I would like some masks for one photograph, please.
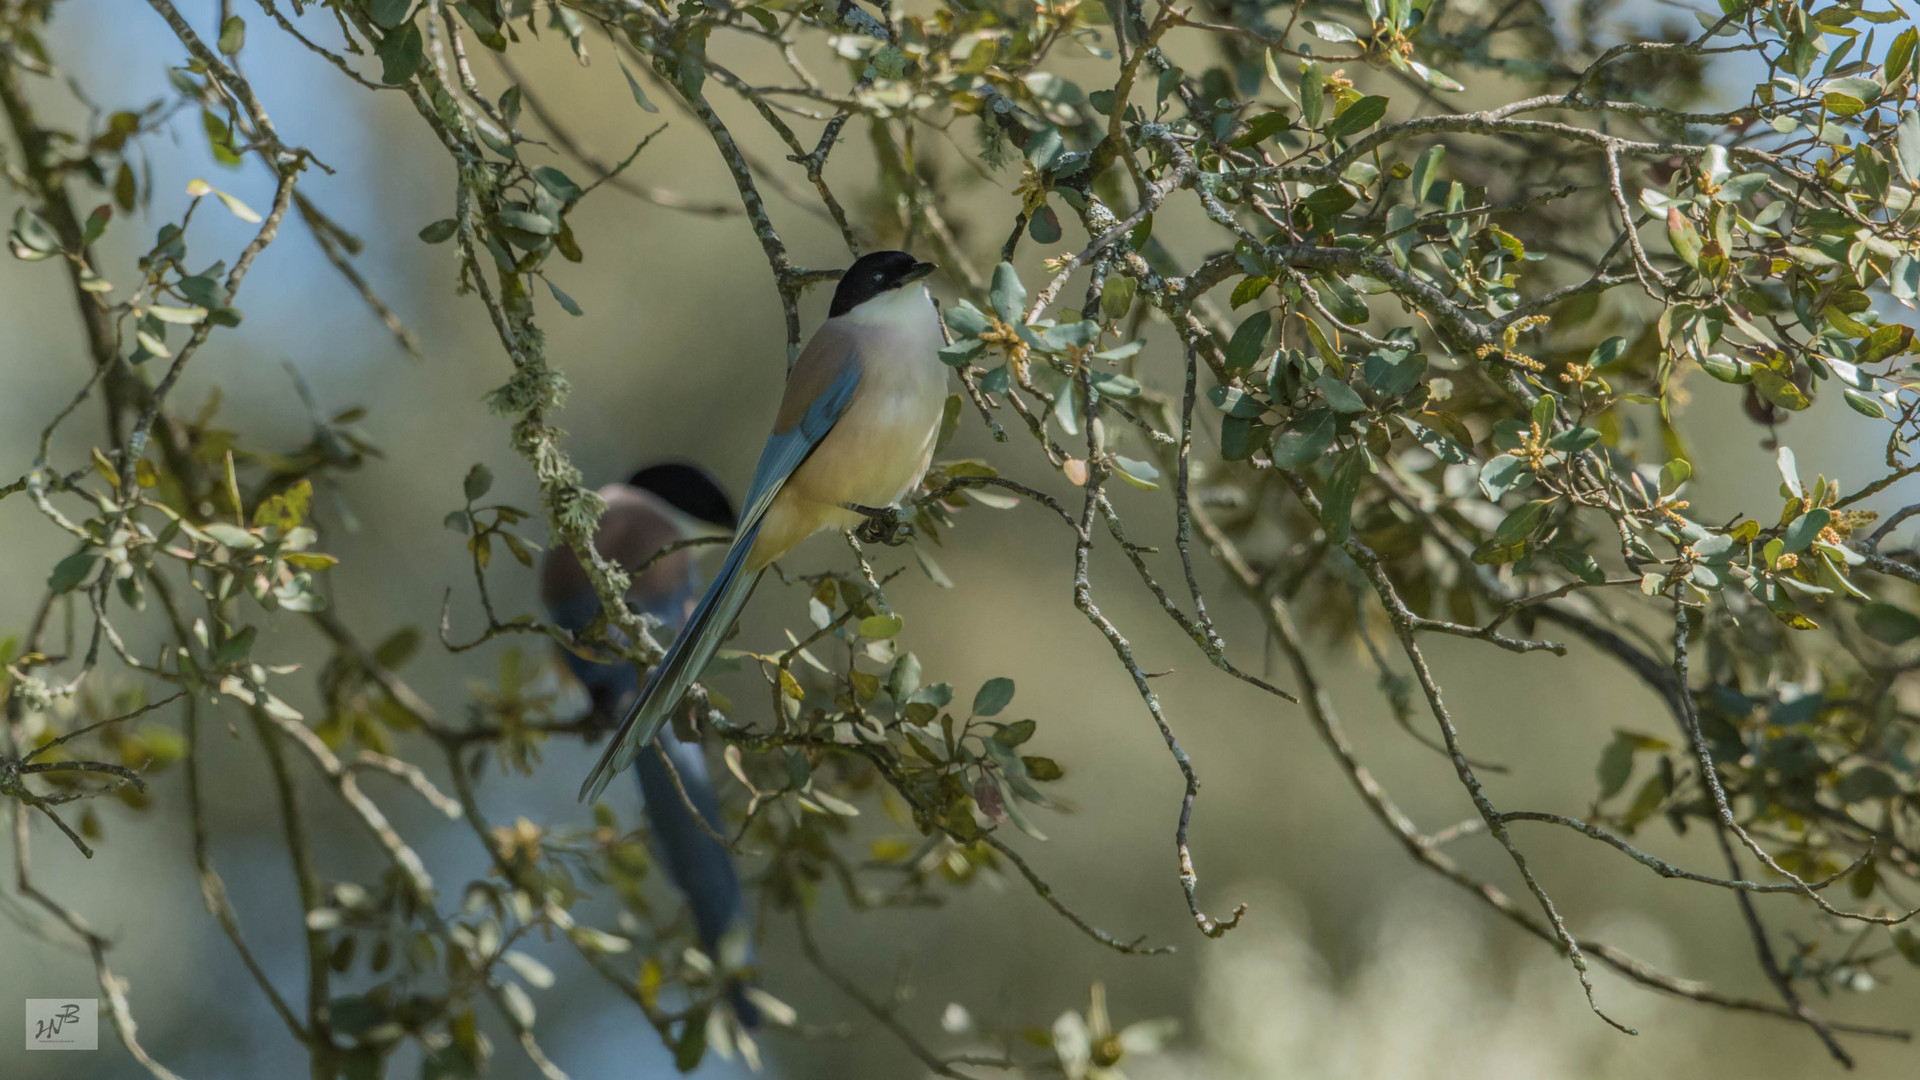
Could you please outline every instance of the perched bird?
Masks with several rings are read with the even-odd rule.
[[[837,286],[828,315],[789,372],[783,399],[752,479],[735,538],[720,571],[625,716],[621,727],[581,788],[582,800],[597,799],[613,773],[627,767],[660,729],[710,661],[767,566],[813,533],[830,527],[850,528],[897,502],[918,483],[929,465],[946,397],[947,369],[937,354],[943,342],[937,312],[921,280],[936,268],[901,251],[863,255],[847,270]]]
[[[686,896],[701,947],[717,961],[731,933],[745,946],[746,926],[740,882],[730,854],[711,832],[725,829],[704,755],[697,743],[683,742],[669,730],[661,734],[659,747],[673,764],[671,773],[660,754],[649,752],[637,757],[636,771],[657,852],[675,886]],[[610,484],[599,491],[608,505],[594,539],[602,556],[634,572],[672,542],[734,528],[734,508],[716,483],[699,468],[669,462],[640,470],[624,484]],[[700,583],[693,551],[685,548],[665,554],[634,579],[627,594],[628,604],[676,629],[684,624],[698,601]],[[571,630],[581,630],[600,614],[600,603],[584,570],[569,548],[555,546],[542,564],[542,599],[557,624]],[[610,727],[626,710],[641,686],[635,668],[629,663],[596,663],[562,650],[561,656],[589,694],[593,710]],[[758,1011],[736,985],[731,994],[736,1016],[749,1027],[757,1023]],[[706,825],[693,816],[696,808]]]

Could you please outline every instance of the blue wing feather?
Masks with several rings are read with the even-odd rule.
[[[684,628],[633,703],[619,729],[580,789],[581,801],[597,800],[614,774],[634,763],[640,749],[652,740],[707,665],[757,584],[761,572],[743,569],[768,509],[784,484],[844,414],[861,380],[860,364],[842,362],[840,370],[789,431],[770,435],[757,465],[736,536],[721,569]]]

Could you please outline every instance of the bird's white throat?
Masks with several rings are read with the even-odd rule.
[[[856,325],[898,327],[912,324],[917,320],[932,321],[935,315],[930,294],[924,285],[910,284],[886,292],[865,301],[839,317],[842,321]]]

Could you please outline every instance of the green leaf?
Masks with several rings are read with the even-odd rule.
[[[1447,464],[1471,464],[1472,457],[1455,437],[1446,433],[1451,428],[1440,426],[1451,417],[1444,418],[1439,414],[1427,413],[1423,416],[1435,425],[1430,427],[1405,416],[1398,417],[1402,424],[1407,427],[1426,450]]]
[[[1259,359],[1271,327],[1272,318],[1270,312],[1261,309],[1251,315],[1239,325],[1227,346],[1225,364],[1229,371],[1249,371]]]
[[[1703,242],[1693,223],[1681,213],[1677,207],[1669,207],[1667,215],[1667,235],[1673,251],[1688,267],[1698,268],[1703,250]]]
[[[1864,605],[1857,617],[1857,622],[1862,632],[1877,641],[1890,646],[1902,645],[1920,636],[1920,617],[1893,605],[1882,602],[1874,602]]]
[[[954,367],[965,367],[976,356],[985,351],[985,344],[976,338],[961,338],[951,345],[941,347],[937,354],[944,364]]]
[[[1464,85],[1442,72],[1431,68],[1421,62],[1409,58],[1404,62],[1411,70],[1429,85],[1441,90],[1454,91],[1464,90]]]
[[[61,251],[60,239],[41,218],[28,207],[23,205],[16,210],[13,222],[14,227],[13,236],[18,242],[14,254],[19,255],[21,246],[42,256]]]
[[[1903,792],[1898,782],[1885,771],[1875,766],[1867,765],[1855,769],[1846,775],[1836,787],[1836,794],[1843,803],[1851,804],[1876,799],[1898,798]]]
[[[1015,748],[1030,740],[1037,730],[1037,723],[1030,719],[1003,726],[993,734],[993,741],[1008,749]]]
[[[1436,179],[1439,166],[1445,157],[1446,149],[1444,145],[1434,144],[1421,153],[1413,167],[1411,179],[1411,192],[1416,203],[1424,200]]]
[[[1303,120],[1310,128],[1318,128],[1324,112],[1324,82],[1319,63],[1307,60],[1301,64],[1300,100],[1302,107]]]
[[[201,531],[215,542],[234,550],[250,550],[261,546],[261,540],[249,531],[231,524],[216,522],[201,527]]]
[[[1503,545],[1515,544],[1529,538],[1542,522],[1552,500],[1534,500],[1523,504],[1507,514],[1496,528],[1492,538],[1495,543]]]
[[[576,201],[585,193],[564,172],[550,166],[542,166],[533,170],[533,176],[545,189],[564,204]]]
[[[1331,137],[1346,137],[1360,132],[1380,121],[1385,115],[1388,104],[1387,97],[1374,95],[1361,98],[1348,107],[1327,124],[1325,131]]]
[[[418,234],[421,240],[430,244],[437,244],[445,242],[453,236],[458,228],[458,223],[455,219],[449,218],[436,221],[421,229]]]
[[[1623,789],[1633,770],[1635,746],[1632,741],[1624,737],[1617,737],[1604,748],[1596,770],[1596,777],[1600,786],[1600,800],[1608,799]]]
[[[56,594],[70,591],[78,586],[88,575],[97,560],[97,554],[89,548],[73,553],[57,563],[48,580],[48,588]]]
[[[249,625],[227,638],[214,653],[211,662],[214,667],[225,667],[239,662],[247,657],[257,637],[257,628]]]
[[[1234,148],[1249,149],[1285,131],[1291,125],[1285,110],[1274,109],[1251,118],[1248,122],[1248,131],[1233,140],[1231,144]]]
[[[682,1073],[690,1073],[699,1067],[707,1049],[706,1030],[710,1006],[702,1004],[690,1011],[683,1023],[683,1029],[674,1047],[674,1059],[676,1068]]]
[[[1152,236],[1154,224],[1154,218],[1152,214],[1148,214],[1133,229],[1128,235],[1127,241],[1130,247],[1137,251],[1144,251]]]
[[[1250,275],[1243,278],[1235,287],[1230,297],[1230,306],[1234,311],[1256,299],[1268,288],[1272,285],[1272,279],[1257,275]]]
[[[382,63],[382,81],[390,85],[408,83],[419,69],[424,57],[423,39],[416,25],[410,21],[390,32],[376,47],[376,53]]]
[[[1852,117],[1864,112],[1867,107],[1865,102],[1849,94],[1835,92],[1825,94],[1822,99],[1825,108],[1838,117]]]
[[[1117,274],[1109,276],[1102,288],[1101,299],[1101,311],[1107,318],[1115,320],[1122,318],[1131,310],[1137,291],[1137,282],[1132,278]]]
[[[1321,495],[1321,522],[1329,544],[1335,546],[1343,544],[1350,534],[1352,505],[1362,479],[1367,473],[1364,450],[1354,448],[1343,453]]]
[[[1043,244],[1052,244],[1058,242],[1063,234],[1057,214],[1050,206],[1042,204],[1028,220],[1028,233],[1035,242]]]
[[[1729,558],[1737,543],[1731,535],[1712,533],[1694,541],[1691,547],[1695,555],[1705,561],[1717,563],[1723,563]]]
[[[887,640],[899,634],[904,624],[903,618],[896,614],[884,614],[866,617],[859,621],[859,631],[862,636],[871,640]]]
[[[994,312],[1002,321],[1011,327],[1023,323],[1024,307],[1027,292],[1011,262],[1000,262],[993,271],[990,293],[990,299]]]
[[[1731,203],[1738,203],[1752,196],[1766,187],[1769,177],[1767,173],[1755,172],[1735,176],[1728,179],[1714,195],[1715,200]]]
[[[649,98],[629,70],[625,67],[624,63],[620,63],[620,67],[628,85],[632,96],[636,103],[645,111],[649,113],[658,113],[659,109]]]
[[[1827,508],[1817,508],[1802,515],[1789,524],[1780,537],[1784,545],[1783,552],[1796,553],[1806,549],[1830,523],[1832,515]]]
[[[1390,350],[1371,352],[1362,361],[1365,382],[1382,397],[1396,399],[1405,396],[1418,385],[1427,367],[1427,358],[1418,354],[1403,354]]]
[[[93,244],[104,234],[113,216],[113,208],[111,204],[101,204],[91,212],[85,224],[82,239],[82,247]]]
[[[923,666],[915,654],[907,651],[896,660],[887,677],[885,685],[888,693],[897,703],[904,704],[919,686]]]
[[[1221,422],[1220,449],[1223,460],[1245,460],[1269,437],[1267,433],[1270,429],[1254,420],[1229,416]]]
[[[1510,454],[1502,454],[1489,459],[1480,471],[1479,478],[1480,487],[1490,501],[1498,502],[1505,494],[1531,485],[1535,475],[1527,466],[1527,459]]]
[[[1057,780],[1064,776],[1064,771],[1058,763],[1049,758],[1038,756],[1022,756],[1021,761],[1032,781],[1041,782]]]
[[[1692,471],[1690,462],[1686,459],[1677,457],[1668,461],[1662,468],[1659,475],[1659,492],[1662,497],[1672,496],[1691,476]]]
[[[1590,585],[1599,585],[1605,582],[1604,572],[1593,557],[1585,552],[1563,549],[1555,549],[1550,552],[1558,563],[1571,574]]]
[[[484,463],[476,463],[470,469],[463,482],[463,490],[467,501],[471,502],[482,498],[490,489],[494,479],[490,469]]]
[[[205,319],[207,312],[203,307],[183,308],[156,305],[145,308],[145,313],[162,322],[179,325],[195,325]]]
[[[1778,450],[1776,456],[1777,469],[1782,478],[1782,495],[1798,498],[1804,498],[1804,491],[1797,474],[1797,462],[1795,456],[1789,447],[1782,445]]]
[[[1744,384],[1752,381],[1753,371],[1752,365],[1745,361],[1719,353],[1709,353],[1699,358],[1700,367],[1718,381],[1733,384]]]
[[[1916,46],[1920,44],[1920,31],[1911,26],[1896,37],[1889,46],[1882,69],[1887,81],[1891,83],[1898,79],[1900,73],[1909,70],[1916,51]]]
[[[1329,225],[1342,213],[1354,206],[1358,201],[1357,196],[1343,184],[1334,183],[1320,188],[1296,204],[1298,208],[1308,213],[1318,224]]]
[[[1314,380],[1315,387],[1319,389],[1329,406],[1336,412],[1349,414],[1366,412],[1367,407],[1363,399],[1347,383],[1330,375],[1322,375]]]
[[[1850,388],[1842,388],[1842,395],[1847,404],[1857,412],[1875,419],[1885,419],[1885,412],[1879,400],[1860,391]]]
[[[921,703],[933,706],[936,710],[945,708],[952,701],[952,688],[950,684],[942,682],[919,687],[909,695],[909,703]]]
[[[1303,315],[1301,317],[1307,331],[1309,339],[1322,359],[1335,374],[1344,378],[1348,370],[1348,365],[1331,345],[1325,333],[1314,319]]]
[[[1588,363],[1597,368],[1607,367],[1617,361],[1627,349],[1627,343],[1623,337],[1613,336],[1600,343],[1589,354]]]
[[[1647,818],[1655,812],[1670,792],[1666,777],[1656,771],[1642,784],[1634,799],[1620,819],[1621,829],[1630,834]]]
[[[261,223],[263,219],[261,215],[236,197],[227,192],[215,189],[213,193],[234,216],[245,222],[252,224]]]
[[[981,717],[990,717],[999,714],[1013,699],[1015,692],[1015,684],[1012,679],[1000,677],[986,681],[977,693],[972,706],[973,715]]]
[[[300,525],[309,510],[312,493],[312,483],[304,478],[283,491],[263,501],[256,506],[251,522],[257,526],[274,526],[284,536]]]
[[[1064,149],[1062,137],[1059,128],[1048,125],[1030,136],[1022,150],[1023,155],[1036,169],[1045,170],[1060,156]]]
[[[413,0],[369,0],[368,13],[374,23],[384,29],[392,29],[405,20]]]
[[[238,14],[226,18],[222,23],[217,41],[218,50],[224,55],[231,57],[239,53],[244,45],[246,29],[244,20]]]
[[[1332,43],[1357,43],[1360,39],[1350,28],[1338,23],[1319,22],[1310,19],[1302,21],[1303,28],[1323,40]]]
[[[1337,427],[1336,417],[1330,409],[1316,408],[1301,415],[1296,422],[1277,432],[1271,444],[1270,455],[1275,465],[1282,468],[1296,469],[1318,460],[1333,444]]]
[[[1062,351],[1069,347],[1087,348],[1097,342],[1102,332],[1101,324],[1090,319],[1059,324],[1044,331],[1041,336],[1049,348]]]
[[[1597,443],[1601,437],[1601,432],[1596,429],[1584,427],[1576,427],[1555,435],[1548,443],[1548,447],[1553,450],[1568,453],[1581,451]]]
[[[1094,388],[1102,398],[1121,400],[1136,398],[1143,392],[1143,386],[1134,378],[1110,372],[1095,370],[1089,373]]]
[[[552,219],[534,212],[516,209],[504,209],[498,212],[498,218],[501,224],[507,227],[542,236],[552,235],[558,231],[558,226]]]
[[[226,302],[228,295],[223,287],[210,276],[200,275],[183,278],[178,284],[179,290],[196,306],[208,309],[218,308]]]
[[[1811,403],[1799,386],[1771,368],[1756,366],[1752,372],[1752,383],[1762,396],[1777,406],[1793,411],[1806,410]]]
[[[1156,467],[1147,462],[1117,455],[1112,458],[1122,480],[1135,487],[1147,490],[1156,490],[1159,486],[1157,481],[1159,474]]]
[[[947,327],[957,335],[964,337],[976,337],[991,330],[991,324],[986,315],[968,301],[962,300],[945,308],[942,314]]]
[[[422,640],[421,632],[416,627],[408,626],[398,630],[376,646],[373,653],[375,661],[382,667],[391,671],[399,669],[415,654]]]
[[[542,275],[542,279],[546,284],[555,299],[563,309],[573,316],[583,316],[583,311],[576,301],[549,279]]]
[[[1896,159],[1906,179],[1911,183],[1920,184],[1920,110],[1908,110],[1902,117],[1896,131],[1895,148]]]

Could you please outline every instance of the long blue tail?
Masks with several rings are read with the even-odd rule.
[[[620,727],[582,786],[580,800],[597,801],[614,775],[634,763],[639,753],[658,733],[691,686],[698,679],[749,598],[762,572],[746,572],[743,567],[760,528],[757,520],[737,536],[720,572],[628,711]]]
[[[650,749],[639,755],[636,765],[645,811],[650,821],[658,852],[672,880],[687,898],[698,940],[717,965],[722,961],[722,942],[729,933],[744,933],[745,919],[741,886],[729,852],[709,831],[726,828],[700,746],[682,742],[668,730],[660,735],[657,753]],[[727,987],[737,1017],[749,1028],[758,1026],[760,1011],[745,994],[745,985],[736,980]],[[751,966],[751,946],[743,959]]]
[[[724,832],[726,825],[705,759],[698,744],[682,742],[669,729],[658,736],[659,753],[640,753],[634,765],[655,848],[669,878],[686,899],[701,948],[719,963],[727,934],[744,933],[747,925],[742,888],[729,850],[708,831]],[[632,664],[596,663],[562,651],[565,662],[589,693],[595,711],[610,718],[634,699],[639,684]],[[578,631],[600,614],[599,601],[589,592],[553,605],[555,623]],[[732,979],[727,990],[736,1015],[749,1029],[759,1024],[760,1012],[746,994],[746,983]],[[684,610],[685,598],[673,597],[662,605],[663,610]],[[744,959],[749,967],[753,961],[750,941]]]

